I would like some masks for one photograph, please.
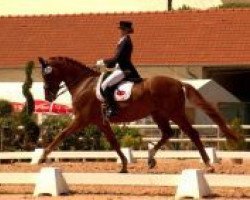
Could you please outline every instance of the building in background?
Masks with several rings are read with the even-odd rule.
[[[204,97],[208,101],[212,103],[214,107],[218,109],[223,108],[222,112],[223,111],[227,112],[226,108],[232,104],[239,104],[240,100],[229,92],[215,82],[215,81],[208,79],[204,79],[200,80],[184,80],[184,82],[190,84],[200,92]],[[22,94],[22,88],[23,82],[0,82],[0,99],[5,99],[13,103],[14,102],[21,105],[25,102],[25,98]],[[213,124],[209,117],[195,105],[191,104],[187,101],[186,103],[187,111],[188,116],[190,121],[195,124]],[[44,99],[43,82],[35,82],[32,87],[31,91],[35,100],[39,100]],[[65,93],[61,95],[56,99],[54,103],[57,104],[66,105],[70,107],[72,104],[72,100],[69,92],[65,92]],[[229,120],[233,119],[238,113],[234,113],[239,110],[234,110],[230,113],[226,113]],[[240,116],[245,118],[245,115]],[[238,114],[243,114],[242,112]]]
[[[195,80],[183,80],[183,82],[190,84],[202,94],[207,101],[211,103],[214,107],[222,112],[228,121],[232,120],[236,117],[240,117],[243,119],[247,118],[245,113],[234,113],[237,112],[242,112],[239,110],[234,110],[230,113],[226,113],[227,110],[223,109],[227,106],[234,105],[240,105],[241,101],[236,97],[229,92],[224,88],[214,81],[210,79],[199,79]],[[196,106],[192,104],[187,101],[186,104],[187,109],[186,111],[190,121],[194,124],[213,124],[214,122],[201,110]]]
[[[10,0],[6,1],[0,1],[0,15],[29,15],[52,14],[66,14],[99,13],[130,12],[134,12],[165,11],[167,8],[167,0],[76,0],[72,1],[60,0],[37,0],[33,1],[29,0]]]
[[[217,7],[223,4],[222,0],[172,0],[172,8],[175,10],[177,10],[185,5],[186,6],[195,9],[199,9],[203,10],[208,9],[213,7]]]
[[[9,0],[7,1],[0,1],[0,16],[13,15],[30,15],[53,14],[69,14],[96,13],[133,12],[153,12],[157,11],[160,12],[168,10],[168,0],[90,0],[76,0],[72,1],[60,0],[37,0],[33,1],[29,0]],[[250,0],[172,0],[172,6],[173,10],[177,10],[185,5],[194,9],[203,9],[201,10],[217,7],[225,3],[229,3],[233,2],[240,3],[250,3]]]
[[[134,51],[133,58],[134,62],[144,77],[148,77],[158,75],[165,75],[180,79],[188,79],[209,78],[216,81],[232,93],[242,101],[250,102],[249,84],[250,76],[250,9],[238,10],[181,11],[171,12],[141,13],[106,14],[53,15],[47,16],[11,17],[0,17],[0,42],[0,81],[20,81],[24,80],[24,76],[23,69],[26,62],[30,60],[37,60],[38,55],[47,58],[51,56],[66,56],[74,58],[90,66],[94,65],[97,59],[109,57],[113,55],[115,46],[119,37],[119,32],[117,29],[117,23],[121,20],[133,20],[135,28],[135,33],[132,37],[134,42]],[[35,77],[35,81],[41,81],[40,70],[36,70]]]
[[[132,37],[134,42],[134,50],[133,59],[141,74],[145,77],[160,75],[170,76],[179,79],[202,79],[206,78],[213,79],[236,97],[243,102],[250,102],[250,95],[249,91],[250,77],[250,9],[241,9],[217,10],[216,9],[201,11],[178,11],[168,12],[164,11],[156,12],[135,12],[100,14],[72,14],[23,16],[6,16],[0,17],[0,82],[15,82],[24,80],[24,67],[26,62],[30,60],[37,60],[38,55],[46,58],[53,56],[67,56],[78,60],[90,66],[94,65],[97,59],[106,58],[112,56],[116,44],[120,33],[117,29],[117,23],[121,20],[133,20],[135,28],[135,33]],[[40,69],[37,67],[34,74],[35,81],[41,81]]]

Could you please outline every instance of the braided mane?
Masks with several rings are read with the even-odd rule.
[[[48,59],[52,62],[58,62],[62,63],[67,66],[75,66],[81,68],[84,72],[89,73],[94,75],[98,75],[101,73],[97,71],[92,68],[91,68],[80,62],[72,58],[66,57],[58,56],[56,57],[51,57]]]

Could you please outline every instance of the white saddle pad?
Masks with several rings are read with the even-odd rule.
[[[114,93],[114,99],[117,101],[125,101],[129,99],[131,95],[132,90],[134,83],[129,81],[125,81],[120,83]],[[102,79],[103,79],[104,73],[102,73],[98,81],[96,89],[96,95],[99,100],[103,102],[104,102],[104,99],[100,91]]]

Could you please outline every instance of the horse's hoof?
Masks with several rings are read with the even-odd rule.
[[[44,159],[40,159],[37,164],[39,165],[47,162],[46,161],[45,159]]]
[[[212,166],[206,166],[204,170],[206,173],[214,173],[215,172],[215,168]]]
[[[50,159],[45,158],[41,158],[38,162],[38,166],[40,164],[47,164],[52,163],[52,160]]]
[[[156,160],[153,158],[148,160],[148,165],[149,169],[151,169],[155,167],[156,165]]]
[[[127,169],[123,169],[119,172],[122,173],[128,173],[128,170]]]

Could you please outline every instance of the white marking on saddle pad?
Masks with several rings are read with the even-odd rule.
[[[131,95],[133,86],[134,84],[133,82],[125,81],[120,83],[115,91],[114,95],[115,95],[114,97],[116,101],[125,101],[129,99]],[[96,89],[96,95],[99,100],[103,102],[104,100],[104,99],[100,91],[101,84],[104,74],[105,73],[102,73],[98,81]]]

